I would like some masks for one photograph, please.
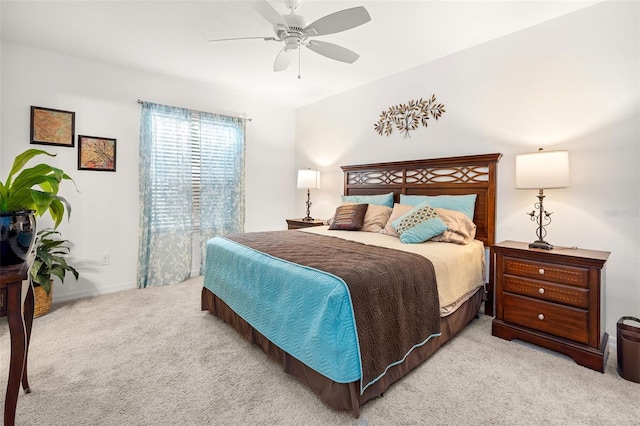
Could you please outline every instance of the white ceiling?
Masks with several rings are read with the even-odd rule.
[[[2,39],[121,67],[179,77],[236,93],[294,108],[307,104],[548,20],[592,4],[598,1],[515,1],[350,1],[302,0],[297,12],[310,22],[341,9],[364,5],[371,16],[371,21],[357,28],[316,39],[342,45],[362,55],[353,65],[327,59],[307,49],[302,49],[300,61],[302,78],[298,79],[297,59],[285,72],[273,73],[273,62],[282,45],[273,41],[249,40],[209,43],[209,39],[273,35],[272,26],[244,1],[25,1],[0,0]],[[269,1],[282,15],[288,12],[284,0]]]

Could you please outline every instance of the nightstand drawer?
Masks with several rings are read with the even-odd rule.
[[[552,283],[544,281],[529,279],[505,274],[503,284],[503,290],[507,292],[514,293],[533,298],[553,302],[585,309],[589,309],[589,290],[575,287]]]
[[[588,270],[584,268],[565,266],[561,266],[549,263],[539,262],[505,257],[504,262],[504,273],[514,275],[548,281],[557,283],[588,288]]]
[[[503,293],[504,311],[504,321],[540,331],[585,344],[588,344],[588,311],[554,304],[508,293]]]

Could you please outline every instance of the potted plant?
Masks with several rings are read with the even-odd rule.
[[[60,183],[64,180],[72,180],[64,171],[46,164],[39,164],[29,168],[25,168],[26,164],[34,157],[40,155],[57,156],[42,150],[36,149],[29,149],[16,157],[6,180],[0,183],[0,266],[10,266],[24,263],[33,246],[35,226],[35,216],[40,216],[49,213],[54,222],[54,229],[59,225],[66,212],[69,218],[71,210],[69,203],[62,197],[58,195]]]
[[[68,240],[61,239],[61,233],[50,228],[46,228],[38,232],[35,244],[35,258],[30,270],[31,279],[34,285],[34,290],[36,302],[34,317],[37,317],[46,313],[51,309],[53,277],[58,277],[63,284],[67,273],[68,272],[72,273],[77,281],[79,274],[76,269],[67,263],[67,258],[70,252],[68,244]]]

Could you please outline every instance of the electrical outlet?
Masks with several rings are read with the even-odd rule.
[[[101,257],[101,265],[109,265],[110,263],[110,253],[103,253]]]

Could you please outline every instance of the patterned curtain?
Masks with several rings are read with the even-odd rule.
[[[221,235],[240,233],[244,232],[245,212],[244,167],[245,157],[245,119],[202,113],[200,117],[201,145],[201,188],[200,211],[200,247],[201,253],[200,274],[204,273],[204,266],[206,247],[206,242],[213,237]]]
[[[192,201],[190,131],[191,114],[189,110],[143,102],[140,129],[140,223],[138,273],[137,282],[139,288],[181,282],[190,276],[192,253],[191,223],[192,219],[190,214]]]
[[[206,241],[214,236],[243,232],[244,220],[244,175],[245,119],[237,118],[142,102],[140,133],[140,228],[137,284],[139,288],[181,282],[191,275],[193,247],[193,235],[199,231],[200,243],[195,248],[200,250],[201,272],[204,267]]]

